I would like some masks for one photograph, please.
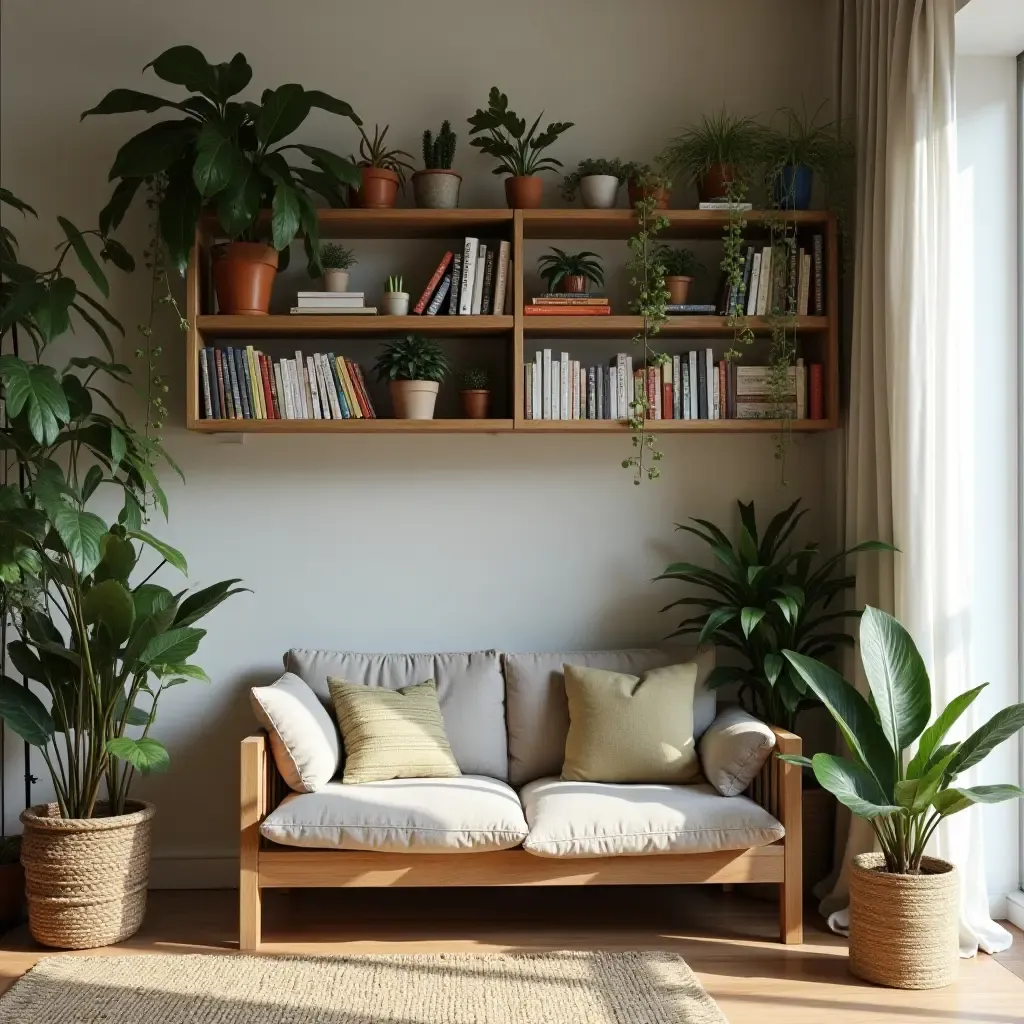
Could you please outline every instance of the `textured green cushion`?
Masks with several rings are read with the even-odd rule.
[[[396,690],[351,683],[328,677],[329,688],[342,736],[345,757],[343,783],[362,783],[400,778],[453,777],[462,775],[448,742],[433,679]]]

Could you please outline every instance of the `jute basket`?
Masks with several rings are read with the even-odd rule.
[[[929,989],[947,986],[956,979],[958,967],[958,880],[954,866],[937,858],[924,857],[920,876],[885,873],[882,853],[860,854],[854,858],[850,886],[850,970],[859,978],[889,987],[908,989]]]
[[[127,814],[85,819],[61,819],[56,803],[27,808],[20,817],[24,827],[21,858],[25,871],[30,932],[37,941],[47,946],[69,949],[91,948],[116,943],[134,934],[140,927],[145,911],[150,855],[151,822],[156,809],[149,803],[129,802]],[[105,805],[97,805],[97,814],[104,815]]]

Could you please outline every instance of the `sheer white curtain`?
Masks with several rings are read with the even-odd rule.
[[[846,538],[848,545],[875,536],[894,540],[902,554],[880,562],[869,575],[859,563],[857,600],[892,610],[913,636],[930,671],[937,708],[971,686],[971,547],[974,489],[972,388],[964,376],[971,371],[955,327],[953,299],[953,190],[956,161],[954,90],[954,0],[838,0],[838,89],[841,110],[854,118],[858,146],[849,416],[847,425]],[[961,955],[1009,946],[1009,934],[989,918],[978,808],[943,823],[931,851],[956,863],[961,881]],[[871,848],[871,835],[861,822],[852,823],[841,870],[822,907],[838,930],[846,925],[847,875],[850,856]],[[964,734],[979,723],[966,716],[960,727]]]

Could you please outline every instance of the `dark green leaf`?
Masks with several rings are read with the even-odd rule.
[[[260,143],[265,148],[289,135],[297,129],[309,114],[312,105],[301,85],[292,83],[283,85],[274,90],[264,99],[260,113],[256,121],[256,132]]]
[[[320,147],[302,144],[296,144],[285,148],[296,148],[309,157],[313,164],[340,181],[353,187],[358,187],[361,183],[361,171],[354,163]]]
[[[45,746],[54,735],[55,725],[52,717],[40,700],[29,689],[6,676],[1,676],[0,681],[0,716],[15,733],[32,746]]]
[[[357,125],[361,125],[362,121],[354,112],[349,104],[319,90],[306,90],[305,95],[311,106],[323,109],[332,113],[350,118]]]
[[[105,241],[100,253],[102,258],[111,262],[119,269],[127,273],[133,272],[135,268],[135,263],[134,259],[125,247],[118,241],[109,238]]]
[[[176,626],[187,626],[202,618],[229,597],[239,593],[248,592],[245,588],[230,589],[242,580],[236,578],[220,582],[196,592],[185,599],[180,606],[175,621]]]
[[[998,803],[1024,796],[1024,790],[1014,785],[997,784],[980,786],[969,788],[950,788],[938,794],[933,802],[935,808],[944,818],[956,813],[975,803]]]
[[[58,215],[57,219],[73,249],[79,262],[97,287],[105,297],[109,297],[109,284],[106,277],[92,253],[85,239],[79,229],[64,217]]]
[[[112,90],[94,107],[80,114],[80,120],[91,115],[106,115],[140,111],[151,113],[163,107],[181,108],[178,103],[150,94],[144,93],[129,89],[119,88]]]
[[[128,536],[147,544],[155,550],[171,565],[187,576],[187,564],[184,555],[176,549],[143,530],[132,530],[128,532]]]
[[[215,69],[216,90],[220,99],[224,101],[242,91],[249,83],[252,77],[252,70],[243,54],[239,52],[235,54],[229,63],[218,64]]]
[[[109,175],[111,181],[121,178],[146,179],[167,171],[179,158],[197,133],[198,123],[189,119],[158,122],[128,140],[118,151]]]
[[[698,644],[702,644],[711,638],[722,626],[736,618],[738,611],[735,607],[725,607],[714,610],[710,613],[699,635]]]
[[[777,549],[778,539],[784,529],[796,512],[801,501],[798,497],[790,506],[775,515],[771,520],[761,540],[759,548],[759,559],[768,565],[774,560]]]
[[[99,215],[99,227],[102,234],[107,235],[119,226],[137,191],[143,180],[142,178],[126,178],[119,181],[110,199]]]
[[[741,611],[741,626],[743,630],[744,636],[749,637],[751,633],[759,624],[766,614],[764,609],[752,607],[744,607]]]
[[[255,222],[260,210],[261,196],[261,179],[259,173],[248,160],[243,160],[239,163],[231,180],[218,198],[217,207],[218,218],[225,233],[229,238],[236,239]]]
[[[169,755],[165,748],[157,741],[148,737],[138,739],[123,736],[108,740],[106,748],[111,755],[129,763],[143,775],[165,771],[169,766]]]
[[[1024,704],[1016,704],[999,711],[986,723],[969,736],[959,747],[948,768],[948,773],[953,776],[963,773],[985,758],[995,747],[1017,733],[1024,725]]]
[[[126,583],[137,561],[137,555],[134,545],[127,539],[108,533],[101,542],[101,550],[102,554],[101,563],[110,578]]]
[[[52,445],[60,432],[60,425],[69,422],[70,412],[65,395],[51,367],[40,364],[30,364],[11,356],[0,357],[0,374],[6,386],[7,414],[16,418],[24,409],[30,432],[38,444]]]
[[[190,174],[180,173],[180,169],[171,175],[159,211],[160,234],[167,246],[171,265],[180,273],[184,273],[195,238],[195,232],[201,210],[202,198]]]
[[[200,194],[204,197],[211,197],[226,187],[236,172],[239,160],[238,153],[233,141],[225,136],[216,125],[206,123],[201,127],[197,140],[197,151],[193,171],[193,181]]]
[[[907,777],[913,779],[920,777],[925,771],[933,754],[942,742],[949,730],[988,684],[983,684],[971,690],[954,697],[931,725],[922,733],[918,749],[907,770]]]
[[[299,229],[300,217],[299,203],[296,191],[291,187],[285,184],[278,184],[274,193],[272,212],[272,239],[275,249],[282,250],[288,246],[294,238]]]
[[[769,683],[774,687],[785,666],[785,662],[781,655],[774,653],[770,653],[764,656],[763,666],[766,677]]]
[[[96,584],[85,593],[82,604],[85,621],[88,626],[98,622],[106,627],[115,643],[119,644],[128,638],[134,623],[135,611],[132,596],[124,586],[117,579],[108,579]]]
[[[153,666],[179,664],[184,662],[195,653],[202,639],[206,635],[205,630],[189,627],[171,629],[152,638],[138,658],[144,664]]]
[[[89,468],[82,486],[82,495],[83,501],[88,501],[102,482],[103,480],[103,471],[98,465],[94,465]]]
[[[69,330],[70,326],[69,308],[75,300],[77,293],[77,287],[71,278],[60,276],[49,283],[45,296],[33,311],[33,317],[39,332],[45,341],[50,341]]]
[[[172,607],[175,603],[174,596],[167,588],[151,583],[145,583],[134,589],[133,595],[136,617],[138,619],[149,617]],[[168,628],[173,620],[173,615],[168,622]]]
[[[812,758],[812,767],[819,783],[857,816],[870,820],[880,815],[900,813],[901,809],[896,805],[892,804],[872,774],[857,764],[829,754],[819,753]]]
[[[179,45],[167,49],[145,67],[152,67],[157,76],[167,82],[182,86],[191,92],[198,92],[214,100],[227,99],[218,95],[216,71],[197,48],[187,45]]]

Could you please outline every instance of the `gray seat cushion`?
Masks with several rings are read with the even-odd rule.
[[[706,687],[706,680],[715,664],[714,647],[698,652],[690,647],[667,645],[663,647],[597,651],[577,651],[503,655],[507,693],[508,743],[510,761],[509,778],[513,785],[519,786],[539,778],[561,774],[569,725],[563,669],[565,663],[641,676],[651,669],[696,660],[698,668],[694,707],[694,739],[699,738],[715,717],[715,694]]]
[[[461,772],[508,780],[508,753],[504,701],[504,683],[497,651],[425,654],[368,654],[320,650],[292,649],[284,657],[285,669],[304,680],[333,715],[327,680],[329,676],[349,682],[395,690],[431,679],[435,681],[446,734]]]
[[[711,785],[625,784],[594,783],[541,779],[529,784],[520,792],[530,831],[522,846],[529,852],[544,857],[575,858],[661,854],[683,854],[746,849],[773,843],[784,836],[784,827],[771,815],[748,797],[722,797]]]
[[[330,849],[386,852],[449,853],[482,852],[506,849],[520,845],[528,830],[518,795],[507,784],[491,778],[467,775],[457,778],[430,778],[398,779],[354,785],[332,782],[314,793],[290,794],[260,825],[263,837],[283,845]]]

